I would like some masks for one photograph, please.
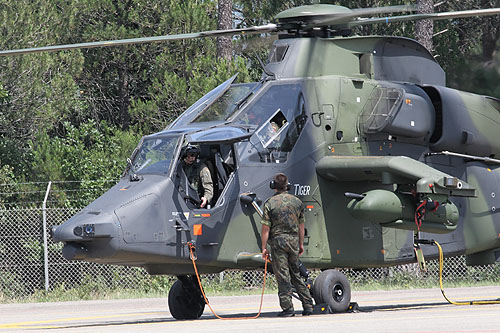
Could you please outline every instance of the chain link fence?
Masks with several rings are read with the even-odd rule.
[[[30,191],[15,191],[22,185],[0,185],[0,301],[6,302],[23,299],[46,289],[50,292],[75,290],[77,297],[85,299],[99,291],[106,292],[129,290],[145,293],[152,292],[166,292],[177,278],[170,276],[151,276],[141,268],[68,261],[62,257],[62,243],[53,243],[49,236],[45,251],[43,226],[45,219],[47,233],[51,227],[62,223],[80,210],[73,205],[77,203],[79,207],[103,192],[108,186],[75,189],[73,193],[64,188],[75,184],[55,183],[47,196],[47,183],[28,183],[32,186]],[[360,270],[342,269],[354,288],[375,285],[402,287],[418,286],[433,287],[438,286],[438,261],[429,261],[427,265],[427,272],[421,272],[416,264]],[[262,289],[263,270],[247,271],[231,270],[216,274],[203,275],[203,285],[207,290],[225,292]],[[475,284],[479,281],[499,282],[500,265],[490,265],[474,267],[466,267],[464,256],[444,259],[444,281],[450,282]],[[277,285],[272,273],[266,283],[266,289],[276,289]],[[310,277],[314,277],[320,272],[312,271]],[[45,196],[45,200],[33,198]],[[44,200],[48,208],[44,208]]]

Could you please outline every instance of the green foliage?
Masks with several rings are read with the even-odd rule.
[[[0,104],[0,133],[19,140],[32,139],[37,131],[41,129],[51,129],[63,120],[70,118],[72,113],[77,112],[82,106],[74,102],[78,91],[74,78],[78,76],[82,68],[82,58],[79,51],[64,51],[66,52],[46,53],[13,57],[1,57],[0,62],[0,80],[3,84],[3,89],[8,95],[6,102]],[[12,1],[0,0],[0,29],[3,37],[0,41],[0,49],[8,49],[68,42],[69,31],[72,27],[71,20],[74,10],[70,4],[47,0],[25,1]]]
[[[0,83],[0,104],[4,103],[6,100],[8,96],[8,95],[7,91],[5,91],[3,86],[1,82]]]
[[[500,85],[497,83],[500,82],[500,61],[494,65],[486,66],[483,62],[476,60],[471,60],[467,62],[462,62],[462,70],[449,73],[448,76],[448,80],[449,86],[484,95],[500,98]]]
[[[243,57],[236,57],[232,62],[227,63],[223,60],[216,62],[214,56],[207,56],[205,57],[195,57],[186,67],[190,74],[187,76],[180,76],[163,68],[158,65],[158,71],[163,73],[162,77],[155,80],[149,89],[151,98],[147,100],[133,100],[131,110],[132,119],[134,119],[135,127],[136,131],[148,133],[161,130],[176,118],[190,105],[200,98],[206,93],[236,73],[239,73],[238,77],[238,81],[243,82],[250,79]],[[165,57],[160,57],[159,62],[166,61]]]
[[[85,56],[85,70],[79,81],[82,89],[82,96],[89,106],[87,117],[103,119],[124,129],[131,127],[138,132],[147,133],[163,129],[193,102],[237,71],[245,71],[245,66],[241,66],[241,61],[229,64],[219,61],[215,57],[215,39],[195,39],[159,44],[155,43],[122,47],[89,50]],[[112,1],[92,1],[83,7],[79,18],[82,31],[82,39],[108,40],[112,39],[186,33],[216,29],[216,3],[212,1],[190,1],[130,1],[123,3]]]
[[[46,133],[39,133],[37,138],[28,144],[32,153],[32,161],[30,178],[41,181],[53,180],[80,181],[79,189],[100,189],[110,186],[105,181],[117,181],[126,166],[126,160],[132,152],[140,136],[130,131],[124,131],[108,126],[104,121],[98,126],[95,121],[91,120],[77,127],[68,122],[63,124],[64,135],[59,137],[51,137]],[[79,197],[79,204],[94,199],[92,192],[86,191]],[[62,202],[67,199],[63,194],[59,192],[59,198]]]
[[[2,163],[13,166],[18,180],[67,180],[110,179],[120,174],[125,159],[141,135],[161,130],[196,100],[235,73],[240,72],[239,81],[249,81],[246,59],[236,56],[233,62],[218,61],[215,56],[215,39],[203,38],[169,43],[151,43],[138,45],[58,52],[0,58],[0,154]],[[101,1],[75,0],[64,2],[54,0],[16,1],[0,0],[0,29],[3,37],[0,43],[0,49],[7,49],[67,43],[185,33],[216,29],[216,2],[191,0],[179,1],[134,0],[123,2],[108,0]],[[120,150],[116,144],[124,144]]]
[[[27,262],[34,263],[38,263],[42,262],[43,258],[43,243],[42,243],[37,239],[29,238],[27,238],[21,241],[22,245],[23,257]]]
[[[243,290],[245,286],[244,271],[235,271],[230,274],[224,274],[224,278],[221,282],[218,276],[206,276],[202,277],[201,281],[205,291],[218,294]]]
[[[13,183],[14,179],[14,171],[12,167],[8,165],[1,165],[0,163],[0,184],[4,185],[5,184],[9,184]]]
[[[72,114],[85,107],[75,99],[78,91],[74,78],[78,76],[82,68],[82,58],[79,51],[60,52],[0,58],[0,80],[3,85],[0,102],[0,158],[4,164],[8,164],[14,167],[17,178],[21,180],[28,172],[26,160],[30,159],[27,141],[33,139],[38,131],[52,130],[58,127],[61,121],[71,118]],[[71,18],[75,12],[70,3],[50,0],[20,1],[0,0],[0,29],[2,36],[0,43],[0,49],[7,49],[37,46],[68,42],[68,37],[73,26]]]
[[[18,298],[19,296],[24,294],[25,290],[23,285],[22,280],[18,275],[8,272],[0,271],[0,303]]]
[[[131,153],[138,139],[138,135],[128,132],[123,132],[108,126],[103,122],[99,128],[95,121],[91,120],[76,127],[68,122],[64,123],[65,136],[52,138],[46,133],[40,133],[36,139],[29,144],[33,152],[33,165],[34,175],[41,180],[52,179],[77,180],[94,180],[98,179],[109,180],[117,179],[125,167],[125,160]]]
[[[15,176],[13,180],[75,180],[116,179],[124,167],[125,160],[141,135],[161,130],[201,96],[234,74],[239,73],[238,82],[259,80],[262,72],[257,57],[265,60],[270,45],[276,36],[253,35],[233,38],[236,52],[230,62],[217,59],[215,38],[200,38],[181,41],[67,51],[0,58],[0,168],[8,166]],[[18,1],[0,0],[0,49],[8,49],[68,43],[186,33],[217,29],[217,1],[134,0],[126,1],[102,0],[78,0],[66,1],[48,0]],[[500,34],[495,18],[483,18],[435,22],[434,32],[442,32],[434,37],[434,53],[447,72],[449,84],[456,88],[500,97],[498,86],[500,59],[491,57],[491,44],[498,41]],[[239,27],[269,23],[279,11],[313,2],[309,0],[234,0],[235,23]],[[393,23],[356,28],[355,33],[413,36],[413,23]],[[399,0],[324,0],[320,2],[355,8],[396,5],[406,2]],[[495,6],[495,0],[466,0],[440,3],[436,11],[459,10]],[[8,171],[1,169],[0,177]]]

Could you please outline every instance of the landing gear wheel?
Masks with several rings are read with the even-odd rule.
[[[182,276],[176,281],[170,289],[168,297],[168,304],[170,312],[175,319],[198,319],[203,313],[205,305],[201,292],[193,280],[192,276]]]
[[[349,306],[351,297],[351,291],[349,283],[344,274],[337,270],[330,269],[320,273],[320,275],[315,279],[312,293],[315,300],[316,304],[327,303],[333,312],[346,312]]]

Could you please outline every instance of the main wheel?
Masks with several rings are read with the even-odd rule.
[[[181,280],[177,280],[170,289],[168,297],[168,304],[170,312],[175,319],[198,319],[202,314],[204,310],[205,304],[200,298],[198,291],[194,289],[186,283],[182,284]]]
[[[333,312],[345,312],[349,307],[351,296],[351,291],[349,283],[344,274],[337,270],[330,269],[320,273],[320,275],[315,279],[312,293],[315,300],[316,304],[325,303],[329,305]]]

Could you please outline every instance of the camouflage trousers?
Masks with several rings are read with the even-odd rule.
[[[279,236],[273,238],[270,243],[271,247],[272,261],[272,266],[278,285],[278,294],[281,308],[284,310],[288,310],[293,309],[292,296],[293,288],[295,288],[304,309],[313,307],[312,297],[299,272],[298,257],[299,257],[298,252],[299,247],[297,237],[287,237]]]

